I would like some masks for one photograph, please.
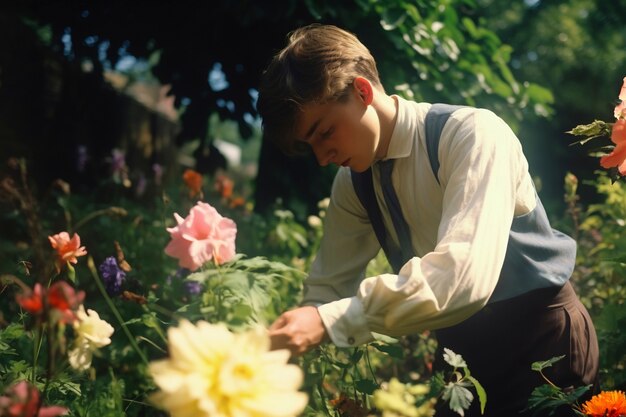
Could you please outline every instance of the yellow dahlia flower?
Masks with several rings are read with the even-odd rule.
[[[270,351],[269,337],[265,329],[255,329],[237,334],[230,332],[225,325],[200,321],[195,325],[183,319],[178,326],[168,329],[169,358],[149,363],[149,371],[159,389],[151,398],[154,404],[166,410],[174,417],[292,417],[301,413],[308,402],[307,395],[298,391],[303,381],[303,374],[299,367],[287,363],[289,356],[288,350]]]

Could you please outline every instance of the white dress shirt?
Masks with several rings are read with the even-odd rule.
[[[317,305],[319,313],[333,343],[342,348],[373,341],[372,332],[395,336],[454,325],[481,309],[488,301],[496,285],[504,258],[513,217],[529,213],[536,206],[536,194],[519,140],[506,123],[488,109],[462,108],[451,115],[442,132],[438,152],[440,164],[438,184],[433,174],[426,150],[424,120],[430,104],[413,102],[394,96],[398,103],[398,115],[385,159],[395,159],[392,180],[405,218],[411,231],[412,245],[417,254],[403,266],[398,274],[385,274],[363,278],[367,263],[379,253],[380,247],[366,212],[355,193],[349,168],[340,168],[333,184],[321,245],[305,283],[304,304]],[[379,180],[378,165],[372,167],[375,192],[388,233],[398,243],[391,219],[385,207]]]

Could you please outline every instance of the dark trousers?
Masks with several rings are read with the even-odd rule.
[[[448,348],[463,356],[471,373],[483,386],[488,396],[484,416],[499,417],[532,416],[532,412],[522,412],[527,406],[530,395],[534,388],[547,383],[537,371],[531,370],[531,363],[538,361],[544,361],[557,356],[566,356],[542,372],[555,384],[564,389],[594,384],[586,399],[596,392],[598,385],[599,352],[596,332],[588,312],[578,299],[569,281],[561,288],[536,290],[513,299],[488,304],[483,309],[460,324],[436,331],[438,350],[434,366],[435,370],[451,370],[443,360],[443,348]],[[437,404],[436,416],[459,416],[450,411],[448,404],[441,400]],[[465,416],[481,416],[477,395]],[[570,407],[563,407],[551,416],[575,416]],[[536,416],[548,416],[546,411]]]

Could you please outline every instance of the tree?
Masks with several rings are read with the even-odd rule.
[[[21,2],[8,11],[36,23],[39,30],[45,29],[49,46],[70,61],[79,62],[89,61],[95,68],[112,67],[129,55],[147,60],[158,57],[151,71],[162,83],[171,85],[178,105],[185,107],[180,142],[200,138],[207,147],[213,138],[205,138],[210,113],[218,113],[221,118],[237,120],[243,138],[251,134],[250,120],[255,116],[254,93],[262,71],[271,57],[284,43],[286,34],[296,27],[317,21],[339,25],[357,34],[371,50],[378,62],[386,90],[419,100],[442,101],[486,107],[497,112],[515,127],[523,118],[550,115],[551,93],[536,84],[516,81],[510,68],[511,48],[501,42],[497,35],[475,20],[475,4],[470,0],[356,0],[337,3],[325,0],[241,1],[133,2],[38,2],[33,0]],[[255,198],[257,210],[267,210],[280,196],[287,207],[299,207],[298,214],[316,210],[317,201],[328,194],[333,171],[319,169],[312,160],[288,160],[269,144],[262,144]],[[218,87],[208,82],[209,73],[220,66],[226,81]]]
[[[553,196],[551,202],[552,212],[561,212],[564,204],[559,197],[562,192],[565,171],[571,171],[581,178],[591,178],[593,171],[599,168],[598,161],[588,156],[589,147],[569,147],[577,139],[565,133],[578,124],[590,123],[595,119],[610,120],[622,80],[626,73],[626,27],[622,19],[626,14],[626,1],[586,0],[547,0],[516,2],[504,2],[496,0],[478,0],[480,7],[475,10],[475,19],[484,26],[492,28],[506,43],[512,45],[511,68],[517,78],[541,83],[554,94],[554,115],[548,119],[528,119],[519,132],[535,173],[541,178],[547,195]],[[583,185],[580,190],[585,198],[595,198],[595,189]]]

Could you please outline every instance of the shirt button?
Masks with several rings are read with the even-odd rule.
[[[352,345],[356,342],[355,341],[354,337],[349,337],[347,340],[348,344]]]

